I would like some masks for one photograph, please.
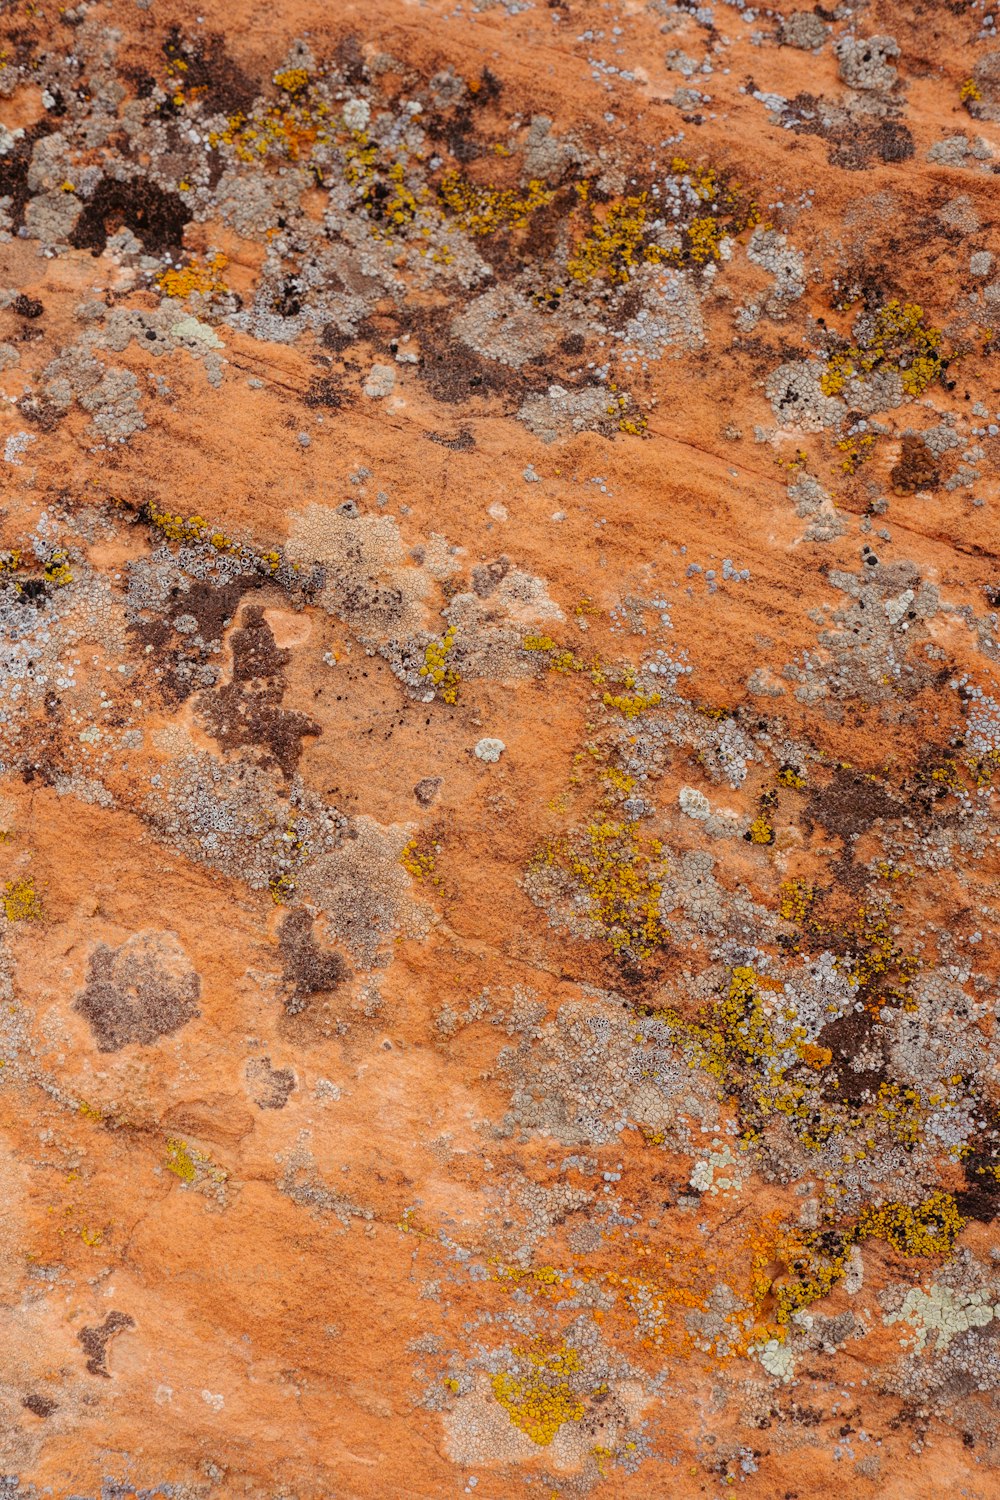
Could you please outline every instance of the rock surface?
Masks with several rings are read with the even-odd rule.
[[[640,1497],[899,1500],[1000,1494],[1000,818],[999,334],[1000,43],[987,5],[848,0],[815,9],[669,0],[292,0],[263,12],[238,0],[6,6],[0,33],[0,1153],[0,1493],[12,1497]]]

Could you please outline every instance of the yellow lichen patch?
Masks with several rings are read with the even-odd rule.
[[[782,983],[757,974],[750,966],[738,966],[732,971],[727,991],[692,1020],[670,1009],[651,1012],[669,1025],[674,1043],[682,1049],[690,1066],[703,1068],[718,1080],[722,1098],[738,1097],[744,1121],[744,1141],[754,1141],[775,1115],[782,1116],[805,1147],[815,1150],[833,1137],[850,1143],[867,1118],[837,1100],[818,1109],[809,1084],[801,1076],[801,1065],[814,1067],[826,1057],[827,1049],[810,1042],[807,1031],[797,1023],[794,1006],[777,1017],[774,1004],[763,1002],[761,990],[783,991]]]
[[[257,161],[276,151],[291,161],[297,161],[309,152],[314,144],[331,142],[329,106],[322,100],[313,97],[307,72],[303,69],[290,69],[275,75],[274,80],[283,97],[269,104],[257,104],[249,117],[240,111],[228,116],[224,129],[208,133],[208,141],[213,150],[223,146],[231,148],[239,160],[246,162]]]
[[[785,1327],[795,1313],[826,1297],[845,1276],[852,1241],[848,1236],[829,1232],[822,1236],[815,1232],[804,1235],[796,1227],[779,1236],[774,1256],[787,1267],[786,1275],[775,1280],[772,1289],[775,1301],[775,1320],[780,1327]]]
[[[990,785],[995,777],[1000,766],[1000,750],[994,749],[989,751],[982,757],[978,759],[970,759],[966,761],[966,768],[970,773],[977,787]]]
[[[281,835],[282,853],[281,868],[270,878],[268,888],[275,905],[284,905],[292,898],[296,890],[296,883],[293,872],[288,866],[296,866],[308,853],[308,847],[294,818],[289,816]]]
[[[602,686],[610,678],[621,683],[628,691],[635,687],[637,674],[636,669],[630,665],[614,667],[603,663],[596,658],[588,662],[575,654],[572,649],[560,646],[554,639],[546,635],[529,634],[522,640],[522,650],[544,654],[547,658],[547,665],[551,670],[564,674],[586,674],[595,685]]]
[[[874,1011],[889,1000],[908,1008],[910,1002],[909,990],[917,967],[916,957],[903,953],[894,940],[887,910],[877,906],[862,904],[848,930],[856,940],[858,953],[847,965],[850,976],[868,1007]]]
[[[861,436],[853,436],[837,442],[835,447],[845,455],[839,464],[842,472],[849,475],[855,473],[860,466],[871,456],[875,442],[875,437],[871,433]]]
[[[563,1344],[546,1352],[515,1350],[517,1368],[499,1372],[492,1377],[492,1388],[495,1399],[506,1409],[511,1422],[539,1446],[549,1445],[565,1422],[581,1420],[586,1408],[569,1381],[580,1369],[579,1353]]]
[[[773,843],[775,836],[774,829],[764,812],[760,812],[750,825],[747,836],[751,843],[759,845],[769,845]]]
[[[783,920],[801,924],[805,922],[816,893],[812,887],[799,880],[783,881],[779,888],[779,914]]]
[[[779,913],[783,919],[799,926],[805,936],[826,941],[834,939],[842,950],[845,938],[850,940],[853,951],[838,959],[838,965],[847,975],[867,1009],[876,1012],[887,1002],[907,1008],[911,1005],[911,984],[918,967],[916,956],[904,953],[894,939],[889,907],[880,900],[860,904],[848,919],[825,920],[817,912],[815,890],[802,882],[791,880],[781,883]]]
[[[775,842],[775,831],[771,816],[778,803],[778,793],[773,787],[764,790],[759,799],[759,810],[744,836],[748,842],[761,846],[768,846]]]
[[[352,130],[346,143],[343,148],[344,175],[351,186],[362,191],[359,195],[363,197],[367,185],[371,180],[379,158],[378,147],[364,130]]]
[[[561,840],[547,850],[545,858],[564,870],[587,900],[588,914],[616,955],[628,954],[642,960],[667,942],[670,935],[659,913],[664,865],[660,841],[643,839],[635,825],[601,818],[589,824],[577,838]]]
[[[552,638],[548,636],[535,634],[528,634],[522,642],[522,650],[531,651],[551,652],[559,650],[558,643]]]
[[[879,1087],[873,1116],[883,1127],[890,1138],[906,1146],[916,1146],[921,1134],[924,1114],[923,1103],[919,1092],[912,1087],[894,1082],[882,1082]]]
[[[781,785],[795,789],[800,790],[806,786],[806,778],[797,768],[791,765],[782,765],[776,774],[776,779]]]
[[[724,240],[760,223],[759,209],[741,195],[738,184],[726,181],[714,167],[696,167],[682,158],[673,159],[671,174],[682,180],[702,208],[687,223],[677,224],[681,243],[665,247],[654,237],[664,229],[656,203],[644,192],[627,196],[602,209],[591,208],[591,225],[568,259],[567,272],[571,281],[583,285],[601,277],[619,285],[628,282],[641,265],[669,264],[698,266],[722,258]],[[589,200],[588,184],[576,185],[582,203]]]
[[[501,229],[517,230],[526,227],[531,215],[552,201],[555,192],[538,179],[532,179],[524,192],[481,185],[462,177],[455,170],[445,174],[437,190],[438,201],[449,212],[456,227],[475,238],[490,235]]]
[[[69,566],[67,553],[62,549],[57,549],[52,554],[44,568],[44,576],[56,587],[63,587],[73,581],[73,574]]]
[[[787,1324],[794,1313],[825,1297],[846,1274],[848,1257],[853,1247],[871,1239],[886,1241],[899,1255],[921,1258],[952,1255],[957,1237],[966,1223],[951,1194],[937,1190],[915,1206],[897,1203],[866,1207],[855,1222],[841,1231],[829,1228],[803,1235],[798,1228],[789,1229],[780,1238],[775,1254],[788,1268],[789,1279],[775,1283],[776,1317],[779,1324]]]
[[[5,885],[0,900],[6,919],[11,922],[40,920],[42,914],[42,907],[32,879],[29,877],[12,880]]]
[[[170,1138],[167,1142],[166,1168],[183,1182],[188,1183],[194,1183],[197,1175],[197,1168],[192,1151],[184,1141],[176,1138]]]
[[[658,706],[662,701],[662,696],[659,692],[626,694],[613,694],[606,692],[602,700],[605,706],[612,708],[623,714],[626,719],[633,720],[639,717],[644,711]]]
[[[635,778],[616,767],[608,767],[603,773],[603,778],[613,792],[617,793],[624,797],[630,796],[635,787]]]
[[[610,389],[612,393],[611,402],[606,409],[608,415],[617,419],[618,430],[629,435],[640,435],[648,429],[648,420],[635,406],[633,397],[629,393],[621,391],[612,382]]]
[[[210,531],[208,523],[198,514],[186,518],[181,515],[159,511],[152,502],[149,506],[149,516],[152,523],[168,540],[189,543],[193,542],[210,541],[211,545],[219,550],[229,550],[234,544],[222,533]]]
[[[764,1011],[759,992],[760,982],[755,970],[747,966],[736,966],[731,973],[727,991],[703,1016],[695,1020],[685,1020],[670,1010],[659,1013],[670,1023],[677,1042],[692,1052],[693,1060],[721,1081],[732,1083],[747,1065],[773,1064],[779,1050],[772,1025]],[[772,1081],[777,1081],[779,1075],[772,1065]]]
[[[209,296],[225,294],[228,290],[222,274],[228,265],[228,258],[220,252],[205,261],[194,258],[183,268],[166,270],[157,277],[157,285],[164,295],[174,298],[184,298],[194,293]]]
[[[960,98],[963,103],[977,102],[982,99],[982,94],[980,88],[972,78],[964,80],[960,90]]]
[[[436,858],[441,846],[413,837],[404,847],[399,857],[399,862],[410,875],[419,880],[429,880],[436,885],[440,885],[440,878],[436,874]]]
[[[431,642],[425,649],[424,662],[419,671],[419,675],[429,680],[437,690],[445,703],[453,704],[457,702],[459,685],[462,680],[459,671],[448,659],[454,646],[456,631],[455,626],[449,626],[441,640]]]
[[[309,85],[309,75],[306,69],[300,68],[292,68],[273,74],[273,80],[276,86],[289,95],[296,96],[302,94]]]
[[[216,1184],[225,1183],[229,1174],[223,1169],[214,1164],[209,1156],[179,1137],[168,1137],[166,1144],[166,1156],[164,1167],[186,1185],[193,1186],[206,1179]]]
[[[670,252],[655,243],[647,243],[650,208],[647,193],[628,197],[609,206],[603,219],[594,217],[590,230],[570,257],[567,264],[568,275],[575,282],[584,283],[603,276],[615,284],[625,283],[642,263],[655,264],[665,260]]]
[[[281,565],[281,554],[275,550],[260,552],[235,540],[197,514],[186,517],[180,514],[159,510],[154,502],[150,502],[143,508],[147,519],[167,540],[189,545],[204,545],[218,552],[225,552],[238,557],[258,570],[275,574]]]
[[[389,168],[386,175],[391,188],[390,193],[382,208],[383,216],[393,230],[397,230],[413,222],[417,216],[422,196],[418,197],[407,185],[404,179],[404,166],[402,162],[394,162]]]
[[[947,1255],[951,1253],[956,1239],[966,1222],[958,1210],[954,1197],[945,1191],[936,1191],[914,1207],[897,1203],[867,1208],[859,1217],[856,1233],[859,1238],[876,1238],[884,1241],[900,1254],[910,1256],[926,1256]]]
[[[296,888],[294,880],[286,872],[272,877],[269,883],[268,889],[273,901],[277,905],[285,905],[294,894]]]
[[[590,666],[569,649],[560,647],[554,639],[546,635],[528,634],[522,642],[522,649],[531,652],[544,653],[548,658],[547,664],[550,669],[562,673],[577,673],[590,672],[592,679],[595,683],[604,682],[603,673],[596,662]]]
[[[931,769],[918,771],[915,780],[917,786],[932,792],[938,797],[947,792],[959,793],[966,788],[957,763],[954,759],[949,758]]]
[[[831,354],[820,380],[822,391],[829,396],[841,393],[850,377],[863,377],[882,370],[893,371],[899,375],[905,394],[918,397],[942,372],[945,366],[941,350],[941,332],[927,324],[923,309],[919,304],[892,299],[880,308],[854,343]]]
[[[721,258],[721,241],[727,236],[735,236],[761,223],[760,210],[754,202],[743,195],[739,183],[725,178],[714,166],[694,166],[684,158],[674,157],[671,167],[672,175],[685,180],[698,200],[706,205],[706,211],[695,216],[682,232],[683,249],[671,253],[674,259],[698,264]]]
[[[345,177],[372,219],[371,232],[376,239],[390,239],[415,224],[418,219],[423,221],[422,232],[426,237],[435,218],[435,211],[428,189],[422,186],[415,191],[406,183],[406,163],[402,157],[385,158],[365,130],[351,130],[342,149]]]
[[[710,216],[700,216],[691,222],[686,231],[686,247],[689,258],[696,263],[703,263],[711,259],[717,261],[720,257],[720,245],[724,232],[718,221]]]
[[[573,1286],[568,1273],[550,1265],[522,1267],[505,1263],[496,1258],[491,1258],[490,1265],[491,1278],[501,1283],[519,1287],[524,1286],[528,1289],[541,1295],[561,1296],[565,1290],[571,1290]]]

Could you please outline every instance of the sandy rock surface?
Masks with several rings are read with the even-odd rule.
[[[5,6],[0,39],[0,1495],[174,1500],[565,1496],[900,1500],[1000,1497],[1000,819],[1000,484],[1000,22],[983,0],[849,0],[812,9],[687,0],[367,0],[40,3]]]

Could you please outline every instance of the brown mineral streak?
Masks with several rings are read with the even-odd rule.
[[[0,15],[0,1282],[0,1492],[5,1500],[511,1496],[908,1500],[1000,1497],[1000,942],[998,461],[1000,457],[1000,42],[985,0],[852,0],[796,11],[791,0],[372,0],[362,4],[45,0]]]

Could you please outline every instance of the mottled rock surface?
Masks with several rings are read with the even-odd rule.
[[[999,41],[982,0],[747,6],[723,0],[292,0],[265,9],[230,0],[5,6],[0,35],[0,1495],[296,1500],[546,1496],[902,1500],[1000,1496],[1000,689]]]

